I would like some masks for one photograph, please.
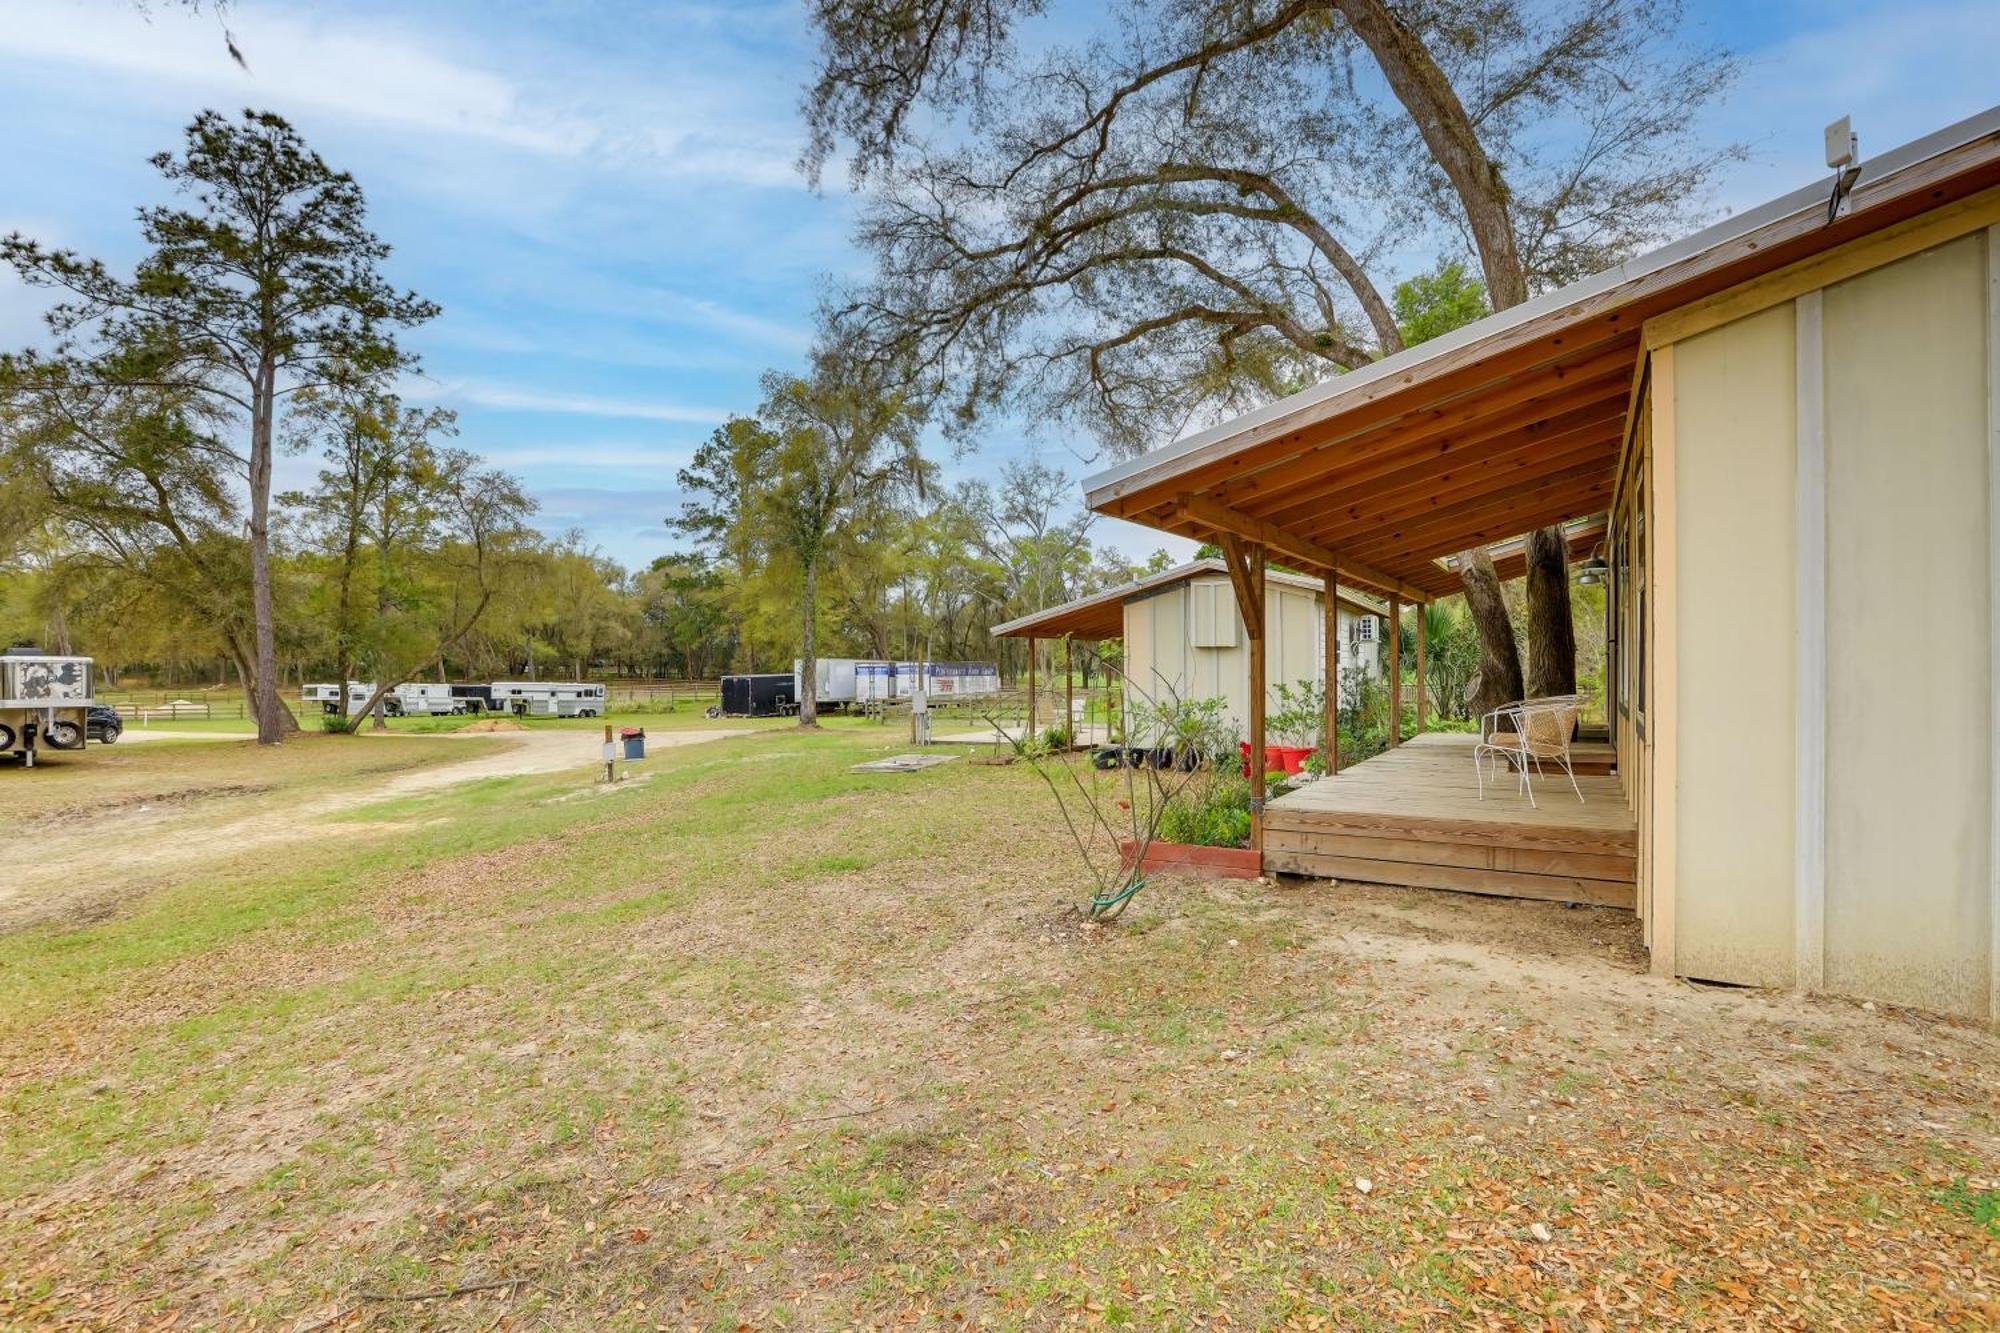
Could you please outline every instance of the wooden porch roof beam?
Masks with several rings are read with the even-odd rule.
[[[1387,594],[1398,595],[1420,603],[1431,601],[1431,595],[1415,585],[1263,521],[1200,495],[1183,494],[1174,501],[1174,510],[1198,526],[1262,545],[1268,549],[1323,572],[1335,572],[1343,579],[1364,584]]]
[[[1460,456],[1441,469],[1414,464],[1375,480],[1334,488],[1263,516],[1287,528],[1295,526],[1315,540],[1325,540],[1313,530],[1386,513],[1412,501],[1447,502],[1439,497],[1469,489],[1503,490],[1509,477],[1518,480],[1522,472],[1548,472],[1564,466],[1551,460],[1599,444],[1613,455],[1623,434],[1623,419],[1614,413],[1594,412],[1567,420],[1554,429],[1528,428],[1487,444],[1475,455]]]
[[[1457,471],[1491,457],[1532,446],[1536,441],[1563,437],[1574,428],[1624,418],[1627,387],[1624,373],[1601,381],[1598,395],[1500,414],[1452,434],[1428,437],[1394,453],[1324,471],[1268,497],[1267,503],[1238,506],[1282,524],[1310,501],[1334,494],[1341,499],[1390,490],[1445,475],[1440,469]]]
[[[1459,506],[1482,497],[1498,502],[1515,492],[1553,476],[1569,474],[1575,469],[1597,464],[1610,479],[1620,435],[1614,426],[1600,425],[1591,431],[1517,455],[1503,464],[1462,475],[1440,476],[1434,489],[1407,490],[1374,502],[1339,507],[1327,506],[1314,521],[1294,520],[1285,524],[1312,540],[1338,548],[1350,543],[1353,534],[1373,532],[1386,525],[1410,522],[1431,514],[1464,512]]]
[[[1526,375],[1483,395],[1467,394],[1436,408],[1406,412],[1383,421],[1349,423],[1349,429],[1251,473],[1222,482],[1214,488],[1215,498],[1235,506],[1265,496],[1283,498],[1300,484],[1387,457],[1399,458],[1414,445],[1427,452],[1442,440],[1466,444],[1536,420],[1560,414],[1604,396],[1624,397],[1640,350],[1636,338],[1621,335],[1609,351],[1541,370],[1542,378]]]
[[[1501,507],[1489,508],[1483,502],[1477,518],[1469,522],[1463,515],[1413,524],[1381,535],[1358,549],[1364,558],[1380,558],[1384,551],[1424,560],[1454,554],[1470,547],[1506,540],[1552,523],[1596,512],[1605,506],[1613,483],[1608,467],[1595,468],[1589,477],[1550,478]]]

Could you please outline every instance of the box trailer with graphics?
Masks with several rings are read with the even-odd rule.
[[[929,700],[936,701],[953,698],[986,696],[999,693],[1000,684],[998,666],[990,662],[896,662],[894,666],[894,698],[909,699],[921,688]]]
[[[895,698],[896,663],[890,661],[876,660],[864,660],[856,662],[855,675],[855,698],[858,703],[887,703]]]
[[[86,746],[88,714],[95,701],[95,665],[90,657],[45,655],[33,650],[11,649],[0,655],[0,753],[11,752],[31,768],[37,749],[43,745],[56,750],[80,750]]]

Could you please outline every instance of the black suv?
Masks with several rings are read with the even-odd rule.
[[[123,722],[115,708],[105,705],[91,705],[87,716],[86,729],[89,741],[107,744],[116,743],[123,731]]]

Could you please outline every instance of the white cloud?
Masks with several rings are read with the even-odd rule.
[[[160,6],[145,12],[127,0],[13,0],[0,30],[0,67],[11,60],[34,68],[53,64],[110,74],[120,90],[158,84],[226,107],[248,101],[446,141],[483,141],[514,151],[677,177],[729,181],[750,187],[796,187],[796,131],[785,119],[760,121],[737,89],[720,80],[679,77],[638,84],[602,58],[543,45],[513,71],[477,62],[483,52],[461,32],[448,37],[401,22],[336,7],[301,12],[264,5],[232,8],[227,21],[249,69],[232,62],[213,16]]]
[[[575,153],[588,144],[590,128],[530,110],[516,85],[501,75],[453,62],[404,33],[343,31],[332,22],[265,9],[233,10],[229,19],[249,69],[233,64],[215,23],[165,10],[145,14],[118,0],[101,0],[94,6],[43,3],[21,6],[0,29],[0,54],[113,71],[122,75],[195,87],[236,100],[280,95],[287,105],[308,107],[345,118],[433,133],[476,136],[543,152]]]
[[[730,414],[726,409],[689,405],[664,401],[630,399],[579,393],[550,392],[473,379],[445,380],[412,377],[399,384],[399,391],[406,399],[485,407],[501,410],[643,420],[702,425],[721,424]]]
[[[736,335],[754,343],[802,351],[810,342],[809,331],[799,325],[769,319],[729,307],[709,299],[689,296],[671,291],[661,291],[656,294],[662,307],[659,313],[677,321],[698,324]]]
[[[685,466],[691,457],[687,450],[637,445],[579,443],[572,445],[548,446],[487,446],[479,451],[494,464],[509,468],[549,466],[611,469],[634,472],[673,471]]]

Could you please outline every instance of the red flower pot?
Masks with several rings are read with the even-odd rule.
[[[1316,747],[1282,747],[1281,754],[1283,771],[1290,776],[1302,772],[1305,760],[1316,752]]]

